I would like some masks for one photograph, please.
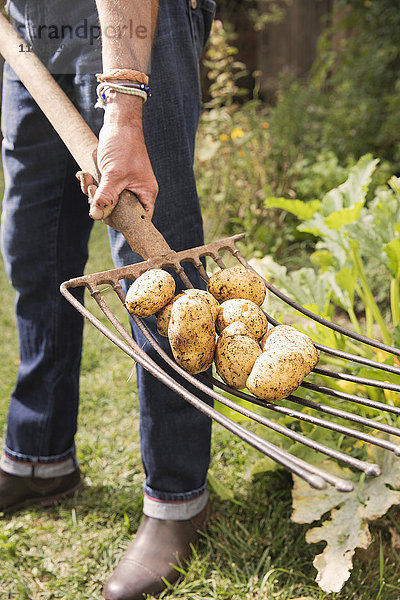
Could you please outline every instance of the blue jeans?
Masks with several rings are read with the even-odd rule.
[[[1,467],[10,473],[46,477],[66,474],[76,468],[74,441],[77,422],[83,323],[81,317],[58,292],[60,283],[83,272],[88,255],[88,244],[92,223],[87,213],[87,205],[74,176],[78,166],[7,63],[4,72],[2,118],[5,189],[1,226],[2,251],[7,273],[17,293],[16,310],[20,349],[20,363],[16,385],[10,401],[5,449]],[[210,29],[214,8],[213,0],[199,0],[193,9],[189,0],[160,0],[158,28],[152,52],[151,71],[152,98],[144,105],[144,131],[149,155],[160,188],[153,221],[174,249],[179,250],[203,243],[202,223],[193,170],[194,144],[200,106],[198,59]],[[211,421],[138,366],[137,370],[140,405],[140,427],[142,456],[146,477],[144,488],[148,515],[158,517],[160,500],[171,504],[171,510],[162,508],[164,518],[188,518],[200,510],[204,503],[211,434]],[[70,40],[53,56],[43,41],[31,39],[31,25],[45,17],[39,11],[49,11],[45,18],[51,21],[51,10],[62,11],[63,0],[43,3],[32,0],[15,0],[8,3],[8,9],[25,36],[53,73],[56,64],[62,65],[56,78],[96,134],[102,125],[103,111],[94,108],[96,83],[93,74],[102,70],[99,44]],[[110,229],[112,257],[117,267],[142,259],[133,254],[121,235]],[[86,17],[81,0],[68,3],[69,22]],[[195,288],[202,284],[196,269],[188,267],[187,271]],[[154,357],[154,352],[134,327],[133,336]],[[96,19],[93,0],[85,3],[88,18]],[[165,337],[159,341],[166,348]]]

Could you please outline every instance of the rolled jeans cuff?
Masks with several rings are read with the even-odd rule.
[[[70,455],[66,458],[61,460],[50,462],[40,462],[40,459],[36,460],[19,458],[13,458],[5,451],[0,460],[0,468],[9,474],[24,477],[35,477],[45,479],[63,476],[70,474],[78,468],[79,463],[75,455]]]
[[[188,520],[194,517],[204,509],[208,501],[209,497],[208,490],[204,490],[200,495],[192,499],[188,500],[169,501],[157,499],[144,493],[143,512],[146,516],[158,519],[167,520]]]

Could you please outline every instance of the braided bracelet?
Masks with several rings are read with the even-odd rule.
[[[122,69],[114,68],[116,69],[111,69],[103,73],[96,74],[97,80],[99,82],[113,81],[120,80],[141,83],[148,85],[149,80],[148,76],[144,73],[140,71],[131,69]]]
[[[151,91],[150,87],[142,83],[141,84],[129,83],[124,83],[114,84],[106,82],[102,82],[97,88],[97,95],[98,99],[95,105],[95,108],[101,108],[105,109],[107,100],[106,90],[109,89],[113,90],[116,92],[128,95],[137,96],[142,98],[145,103],[147,98],[151,96]]]

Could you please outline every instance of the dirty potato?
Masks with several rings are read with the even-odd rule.
[[[246,387],[246,382],[256,360],[261,354],[261,349],[258,343],[253,339],[245,335],[225,335],[225,331],[218,339],[216,346],[214,359],[217,372],[224,382],[236,389],[241,389]]]
[[[209,368],[213,361],[215,346],[215,340],[216,336],[213,316],[208,303],[183,294],[173,304],[168,329],[168,335],[173,355],[177,363],[190,373],[194,374],[202,372]]]
[[[271,401],[281,400],[294,392],[301,383],[305,375],[305,364],[303,353],[294,347],[288,348],[272,348],[263,352],[256,360],[247,381],[246,386],[253,395],[261,399]]]
[[[298,349],[302,352],[305,363],[305,372],[304,377],[310,373],[317,363],[319,358],[319,354],[312,341],[307,335],[290,326],[284,325],[279,325],[269,330],[263,337],[261,341],[261,347],[263,351],[273,348],[286,347],[284,348],[293,347]]]
[[[213,316],[214,322],[217,316],[219,304],[215,297],[212,294],[205,290],[195,289],[186,289],[183,293],[191,297],[193,297],[206,302],[209,304]]]
[[[245,323],[239,321],[235,321],[229,325],[222,330],[221,336],[226,337],[236,335],[241,335],[249,337],[254,340],[258,340]]]
[[[167,272],[161,269],[150,269],[138,277],[131,285],[126,295],[125,304],[130,314],[141,317],[147,317],[156,313],[171,300],[175,292],[175,282],[172,276]]]
[[[241,266],[235,266],[230,268],[222,269],[211,276],[208,285],[209,292],[221,303],[231,299],[246,299],[250,300],[259,306],[261,306],[265,298],[266,292],[266,287],[261,277],[256,272]]]
[[[194,289],[188,289],[173,298],[170,302],[159,311],[157,315],[157,329],[159,334],[165,337],[168,337],[168,327],[173,303],[179,298],[184,295],[196,298],[207,303],[211,309],[214,321],[215,321],[217,314],[219,305],[216,299],[208,292],[204,290]]]
[[[257,339],[260,339],[266,332],[268,328],[268,321],[265,315],[258,305],[250,300],[242,299],[233,299],[223,302],[218,309],[218,315],[216,321],[216,327],[218,332],[221,333],[227,326],[236,321],[240,321],[246,325]]]

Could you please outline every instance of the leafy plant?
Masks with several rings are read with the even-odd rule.
[[[370,155],[365,155],[350,171],[349,177],[343,184],[327,193],[322,200],[309,203],[284,199],[269,198],[266,202],[268,207],[279,207],[293,213],[302,221],[298,229],[318,237],[315,251],[311,256],[311,262],[318,268],[321,274],[328,273],[332,291],[332,298],[336,304],[346,311],[356,331],[360,332],[360,326],[354,310],[354,301],[356,293],[365,306],[367,336],[373,337],[374,325],[378,326],[383,340],[389,344],[391,340],[391,334],[376,301],[367,278],[365,263],[369,260],[375,260],[385,269],[390,280],[390,306],[392,323],[396,327],[399,321],[400,245],[400,199],[398,178],[391,178],[387,187],[379,189],[371,202],[366,205],[368,187],[378,161],[372,160]]]
[[[322,199],[305,202],[297,199],[267,198],[266,206],[290,212],[301,221],[297,228],[314,236],[318,240],[309,265],[290,272],[270,257],[251,261],[252,266],[271,280],[297,302],[329,320],[341,319],[350,328],[384,340],[388,344],[395,344],[399,329],[400,245],[400,180],[393,176],[386,185],[376,189],[372,199],[366,203],[372,176],[378,161],[366,154],[351,168],[346,181],[324,195]],[[357,546],[366,547],[370,541],[366,521],[384,514],[393,503],[400,503],[400,493],[389,491],[387,485],[399,487],[399,466],[395,458],[379,453],[379,460],[385,475],[365,483],[354,472],[342,470],[341,474],[355,481],[356,493],[338,495],[331,490],[315,492],[295,478],[295,489],[293,495],[294,521],[310,523],[332,509],[331,519],[307,535],[307,541],[326,540],[329,545],[314,563],[319,572],[317,580],[324,591],[339,592],[349,575],[354,551]],[[394,358],[376,349],[362,345],[311,320],[300,318],[295,310],[269,297],[265,309],[278,320],[291,323],[311,336],[313,340],[327,346],[393,364]],[[364,443],[287,416],[274,416],[275,420],[329,446],[366,461],[377,453]],[[382,422],[397,425],[397,417],[385,412],[324,395],[299,388],[296,392],[297,396],[322,402]],[[395,392],[357,385],[352,382],[329,380],[329,387],[398,406],[400,399]],[[258,433],[274,443],[311,463],[321,462],[321,456],[313,450],[260,426]],[[319,360],[344,372],[348,369],[359,375],[398,383],[399,377],[322,354]],[[372,258],[386,271],[388,283],[385,291],[384,312],[377,304],[368,275],[367,265]],[[251,474],[257,474],[277,468],[271,461],[254,457]],[[356,313],[357,298],[363,302],[366,310],[362,320]],[[340,466],[328,464],[328,468],[340,471]],[[283,406],[292,407],[291,401],[282,401]],[[379,503],[375,501],[374,494],[379,494]],[[332,556],[336,565],[332,571]],[[307,407],[302,412],[311,412]]]

